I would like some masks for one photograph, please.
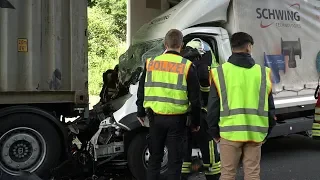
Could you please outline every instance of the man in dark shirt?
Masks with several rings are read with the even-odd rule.
[[[217,143],[221,141],[220,146],[221,154],[221,180],[230,180],[235,178],[241,154],[243,158],[243,166],[245,179],[260,180],[260,168],[261,146],[267,138],[275,124],[275,108],[272,93],[271,78],[268,77],[270,70],[255,64],[255,62],[251,55],[252,47],[254,43],[251,36],[243,32],[232,34],[231,40],[232,54],[227,62],[211,72],[213,82],[211,85],[209,97],[207,122],[209,127],[208,133],[212,136]],[[268,103],[259,100],[264,98],[268,94]],[[265,106],[268,106],[268,112],[263,111]],[[246,100],[245,95],[253,97]],[[238,88],[233,91],[227,88]],[[221,104],[223,107],[222,111],[220,110]],[[256,103],[258,107],[253,107]],[[237,73],[241,73],[240,77]],[[252,94],[246,92],[251,91]]]
[[[169,153],[168,162],[168,180],[175,180],[180,179],[183,155],[183,141],[185,137],[185,132],[189,102],[191,103],[192,130],[197,132],[200,128],[199,124],[201,107],[200,100],[200,87],[196,70],[189,60],[185,59],[180,56],[180,52],[183,45],[183,35],[179,30],[173,29],[166,34],[165,41],[165,45],[167,49],[166,53],[152,59],[148,59],[139,83],[136,105],[138,109],[137,114],[138,119],[143,126],[144,124],[144,119],[147,114],[145,109],[148,109],[148,115],[150,122],[149,132],[151,140],[150,146],[151,152],[150,160],[148,165],[147,180],[159,180],[161,162],[162,162],[164,146],[167,145]],[[183,75],[176,72],[181,67],[189,68],[189,70],[185,69]],[[164,67],[164,64],[177,65],[177,67],[173,68]],[[187,87],[183,91],[183,81],[185,81]],[[176,77],[176,84],[169,83]],[[160,68],[154,64],[161,64]],[[183,97],[187,99],[175,99]],[[155,81],[161,79],[161,82]],[[174,73],[178,73],[177,77]],[[157,91],[160,87],[161,91]]]
[[[220,115],[220,99],[216,88],[213,83],[211,84],[208,102],[208,115],[207,117],[208,121],[207,121],[209,128],[208,132],[217,142],[220,138],[220,134],[218,123],[219,125]],[[272,129],[275,125],[276,116],[275,115],[275,107],[273,97],[271,92],[268,98],[269,106],[269,124],[268,137]],[[234,54],[234,55],[230,57],[229,62],[237,66],[248,68],[252,67],[255,63],[253,59],[249,61],[243,61],[240,59],[247,59],[244,57],[241,58],[241,54]]]

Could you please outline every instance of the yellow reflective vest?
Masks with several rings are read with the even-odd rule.
[[[185,114],[188,110],[189,104],[187,93],[187,82],[186,80],[189,69],[191,65],[191,61],[180,56],[173,54],[168,54],[159,55],[155,59],[149,58],[146,63],[146,73],[144,95],[144,108],[151,108],[156,114],[171,115]]]
[[[223,65],[211,70],[211,74],[220,98],[220,119],[219,123],[220,131],[220,136],[225,139],[232,141],[246,142],[250,141],[255,142],[262,142],[265,138],[267,134],[269,126],[268,119],[268,113],[269,109],[268,104],[268,97],[272,88],[272,84],[270,78],[270,69],[256,64],[251,68],[249,69],[236,66],[226,61]]]

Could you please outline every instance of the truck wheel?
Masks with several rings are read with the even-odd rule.
[[[40,115],[32,113],[15,113],[0,118],[0,171],[2,171],[8,175],[15,176],[19,175],[19,171],[27,171],[32,173],[34,172],[38,175],[43,177],[49,175],[49,171],[58,161],[61,155],[61,146],[60,137],[54,126],[44,117]]]
[[[150,156],[150,153],[148,147],[147,138],[146,140],[147,133],[140,133],[132,140],[129,146],[128,151],[127,157],[128,163],[129,168],[133,176],[138,180],[145,180],[146,178],[147,169]],[[161,172],[160,170],[161,175],[161,179],[165,179],[166,174],[167,170],[168,156],[168,151],[166,147],[164,150],[164,154],[163,161],[161,165]]]

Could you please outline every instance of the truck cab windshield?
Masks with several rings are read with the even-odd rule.
[[[157,40],[151,41],[138,44],[128,47],[130,48],[123,54],[119,57],[119,79],[120,83],[127,85],[134,84],[138,81],[140,73],[143,70],[146,59],[151,57],[160,55],[161,54],[165,51],[165,48],[163,44],[163,39],[159,39]]]

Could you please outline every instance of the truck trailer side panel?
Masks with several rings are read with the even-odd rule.
[[[176,28],[182,30],[192,27],[222,27],[226,29],[230,35],[235,32],[242,31],[246,32],[253,36],[255,43],[253,51],[253,56],[258,64],[270,67],[272,71],[273,89],[276,107],[279,108],[298,107],[300,112],[314,107],[315,100],[313,96],[318,83],[318,75],[317,64],[320,65],[320,55],[319,51],[320,39],[318,35],[320,29],[319,16],[320,2],[315,0],[297,0],[293,1],[289,0],[217,0],[213,2],[212,0],[184,0],[173,8],[141,27],[135,35],[133,41],[133,45],[163,38],[164,34],[171,28]],[[227,61],[228,57],[224,57],[220,63]],[[201,13],[198,12],[200,8]]]
[[[227,28],[230,34],[240,31],[246,32],[253,36],[255,42],[253,50],[253,57],[257,63],[270,67],[272,71],[273,90],[275,94],[275,99],[281,99],[291,97],[304,97],[308,96],[312,98],[318,83],[319,74],[317,71],[316,65],[320,50],[320,36],[318,35],[320,31],[320,20],[319,16],[320,2],[315,0],[267,0],[233,0],[229,8],[229,16]]]
[[[9,0],[15,9],[0,8],[0,94],[1,104],[18,104],[41,103],[67,103],[84,104],[88,102],[88,84],[87,41],[87,0]]]

